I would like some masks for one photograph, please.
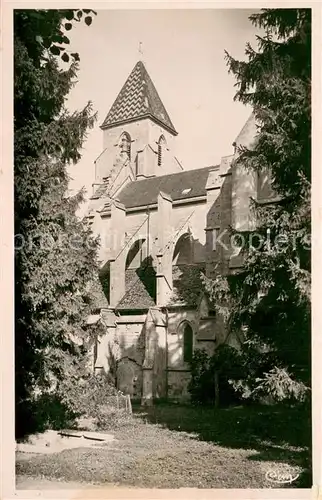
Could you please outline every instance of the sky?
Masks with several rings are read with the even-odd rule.
[[[218,164],[222,156],[233,154],[232,144],[251,113],[251,109],[233,100],[236,91],[234,75],[229,74],[225,56],[225,50],[236,59],[245,59],[245,46],[248,41],[255,47],[258,29],[254,28],[248,18],[255,10],[235,9],[156,9],[138,10],[99,10],[90,27],[82,23],[76,24],[68,34],[70,38],[70,51],[80,53],[80,68],[75,86],[69,95],[66,105],[72,111],[83,108],[90,100],[98,116],[95,126],[89,133],[83,149],[81,161],[69,171],[71,178],[70,188],[73,193],[84,186],[89,196],[92,194],[92,184],[94,180],[94,161],[103,150],[103,132],[99,127],[102,123],[117,95],[138,60],[142,59],[153,82],[178,133],[176,140],[176,155],[185,169],[194,169]],[[143,55],[139,51],[140,41]]]

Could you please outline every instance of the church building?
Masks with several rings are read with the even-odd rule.
[[[86,218],[95,235],[100,235],[100,278],[106,297],[99,314],[91,321],[102,321],[105,334],[98,339],[94,355],[94,370],[113,373],[118,389],[147,404],[159,397],[183,401],[189,398],[190,362],[195,349],[205,349],[211,354],[223,341],[238,346],[238,338],[227,337],[222,320],[210,306],[202,287],[202,275],[211,276],[233,272],[242,265],[242,255],[229,245],[229,227],[246,230],[252,227],[253,221],[250,205],[252,198],[265,201],[272,195],[266,176],[259,178],[233,163],[235,154],[221,158],[220,164],[206,167],[198,164],[193,170],[185,170],[175,155],[176,130],[142,61],[138,61],[130,74],[101,126],[103,137],[103,151],[95,162],[95,183]],[[233,144],[236,152],[239,145],[250,146],[256,134],[255,122],[252,114]]]

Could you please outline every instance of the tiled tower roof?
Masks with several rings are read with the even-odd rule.
[[[102,130],[119,124],[139,120],[137,119],[149,118],[160,124],[173,134],[178,135],[163,104],[153,83],[142,61],[138,61],[122,88],[120,92],[101,126]]]

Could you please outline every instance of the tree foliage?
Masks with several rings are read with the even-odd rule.
[[[308,401],[309,391],[302,381],[298,381],[287,372],[274,352],[262,348],[251,341],[246,341],[242,349],[238,350],[226,344],[221,344],[210,357],[204,349],[197,349],[194,353],[191,365],[191,379],[188,387],[191,397],[193,404],[225,406],[243,402],[263,402],[278,403],[282,401],[290,403]]]
[[[35,395],[52,389],[76,367],[84,366],[86,349],[92,341],[91,329],[86,326],[86,317],[97,305],[93,289],[98,286],[96,256],[98,242],[93,237],[90,230],[76,217],[76,210],[84,198],[83,190],[75,196],[69,196],[67,166],[71,162],[76,163],[81,157],[81,150],[88,128],[94,127],[95,117],[91,103],[87,103],[82,110],[71,113],[65,108],[65,100],[76,80],[78,54],[70,53],[71,59],[66,57],[70,41],[65,32],[71,26],[83,18],[88,26],[94,12],[90,10],[16,10],[14,16],[14,112],[15,252],[15,304],[16,429],[17,435],[25,433],[31,425],[32,402]],[[70,64],[63,67],[70,60]]]
[[[250,234],[243,234],[246,245],[244,266],[238,273],[228,276],[221,276],[214,280],[206,280],[206,288],[218,310],[225,315],[228,329],[247,331],[247,339],[257,344],[257,352],[270,352],[272,357],[270,366],[265,366],[261,376],[272,382],[283,380],[303,381],[308,386],[310,382],[310,236],[311,228],[310,207],[311,153],[311,9],[263,9],[260,13],[250,16],[251,23],[265,31],[265,36],[257,36],[258,50],[246,44],[246,61],[238,61],[226,53],[228,68],[236,77],[236,100],[252,106],[257,128],[255,142],[251,148],[239,147],[236,163],[259,175],[263,172],[270,172],[273,187],[276,197],[274,202],[263,204],[254,199],[253,208],[257,223],[255,232],[264,244],[256,246],[251,244]],[[261,385],[262,389],[269,386],[268,382]]]
[[[216,404],[224,406],[238,402],[241,397],[236,389],[234,390],[233,383],[239,381],[245,375],[244,364],[244,358],[232,346],[221,344],[210,357],[204,349],[197,349],[194,353],[191,365],[191,379],[188,387],[191,397],[191,401],[196,404]]]

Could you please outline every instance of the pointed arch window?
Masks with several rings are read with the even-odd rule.
[[[162,164],[164,149],[166,145],[166,141],[164,136],[162,135],[161,135],[158,142],[158,166],[161,166]]]
[[[185,323],[184,327],[183,340],[183,354],[184,362],[190,362],[192,361],[193,353],[193,331],[191,326],[189,323]]]
[[[188,363],[192,361],[193,353],[193,330],[189,322],[185,321],[184,321],[180,324],[179,328],[179,332],[178,330],[179,335],[182,339],[183,347],[183,361]]]
[[[131,159],[131,139],[130,135],[126,132],[125,132],[121,135],[120,142],[121,153],[125,153],[128,157],[130,161]]]

